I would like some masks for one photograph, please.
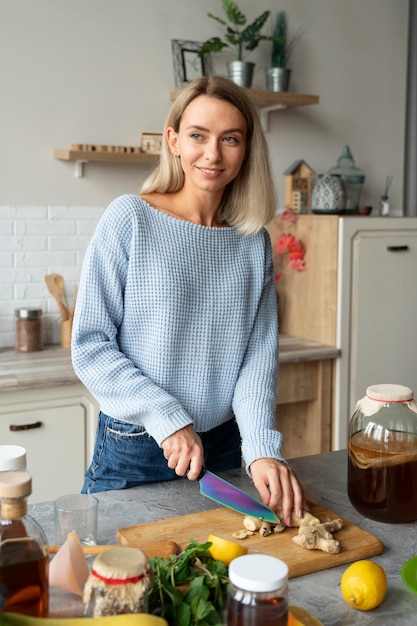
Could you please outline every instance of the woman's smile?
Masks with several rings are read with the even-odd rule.
[[[201,95],[192,100],[183,113],[178,133],[171,127],[168,131],[168,139],[171,149],[180,159],[185,178],[184,187],[195,186],[201,191],[214,192],[222,194],[226,185],[237,176],[241,168],[246,152],[246,142],[247,126],[245,118],[235,106],[226,101],[204,95]]]

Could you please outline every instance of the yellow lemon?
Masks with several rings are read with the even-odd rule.
[[[287,626],[304,626],[303,623],[296,618],[290,610],[288,614]]]
[[[213,559],[223,561],[227,566],[236,557],[247,554],[249,548],[236,543],[219,537],[214,535],[210,534],[207,540],[212,543],[211,547],[209,548],[209,552]]]
[[[354,563],[347,568],[344,572],[341,579],[341,592],[344,599],[348,604],[357,609],[364,611],[372,610],[381,604],[386,595],[387,585],[387,581],[385,571],[380,565],[368,560],[362,560]]]

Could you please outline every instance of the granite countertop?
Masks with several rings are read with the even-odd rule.
[[[32,389],[76,384],[80,382],[72,367],[70,349],[55,345],[45,346],[43,351],[28,353],[20,353],[10,349],[0,350],[0,391],[6,391]],[[338,358],[340,351],[336,348],[298,338],[281,335],[280,340],[280,364],[303,361],[311,361]]]
[[[391,525],[368,520],[354,510],[348,499],[346,488],[347,459],[345,450],[293,459],[290,463],[313,498],[320,504],[380,539],[384,545],[383,554],[371,558],[385,569],[388,580],[387,596],[382,604],[372,611],[364,612],[357,611],[345,603],[340,593],[340,578],[347,565],[338,566],[323,571],[290,579],[289,583],[291,603],[305,608],[321,620],[325,626],[351,626],[359,624],[366,626],[411,626],[416,624],[417,606],[417,596],[407,589],[401,580],[400,569],[405,561],[417,554],[417,522]],[[151,484],[127,490],[98,493],[99,509],[98,543],[103,544],[114,544],[117,528],[126,526],[216,508],[213,502],[201,496],[196,484],[184,478],[176,481]],[[68,593],[52,588],[51,599],[51,617],[82,615],[81,599]],[[53,503],[48,502],[31,505],[30,513],[43,527],[50,543],[54,543]],[[255,496],[256,492],[243,468],[222,473],[223,477]]]

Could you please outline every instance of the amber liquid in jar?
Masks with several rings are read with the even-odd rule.
[[[352,436],[348,449],[348,495],[353,506],[363,515],[377,521],[392,523],[403,523],[417,520],[417,435],[411,433],[391,432],[389,442],[383,443],[378,443],[366,435],[364,431],[359,431]]]
[[[49,561],[49,556],[43,554],[36,542],[30,541],[6,541],[1,547],[0,570],[0,600],[5,593],[6,602],[2,609],[5,612],[17,613],[34,617],[48,617],[49,595],[48,575]]]
[[[287,626],[288,616],[288,603],[286,599],[278,597],[271,599],[252,599],[251,603],[247,604],[236,598],[229,598],[228,607],[228,611],[227,626]]]

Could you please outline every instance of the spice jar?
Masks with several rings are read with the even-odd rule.
[[[95,558],[90,574],[84,587],[83,599],[86,613],[88,612],[93,617],[131,613],[146,613],[148,606],[148,591],[153,583],[153,572],[147,556],[140,548],[116,547],[105,551]]]
[[[227,626],[255,626],[261,624],[265,626],[286,626],[288,617],[288,566],[282,561],[272,556],[260,554],[248,554],[232,560],[229,566],[229,579],[227,603],[227,617],[226,622]]]
[[[403,523],[417,520],[417,403],[410,388],[395,384],[382,384],[368,387],[364,398],[358,401],[349,426],[348,461],[348,496],[355,509],[363,515],[373,520],[391,523]]]
[[[23,352],[31,352],[43,350],[42,321],[42,309],[32,309],[22,308],[15,310],[16,324],[15,347],[16,351]]]
[[[16,613],[39,618],[48,616],[49,600],[49,584],[48,580],[49,558],[47,540],[44,532],[39,524],[27,514],[27,498],[30,494],[32,485],[31,476],[24,472],[2,472],[0,476],[0,570],[1,610],[12,613]]]

